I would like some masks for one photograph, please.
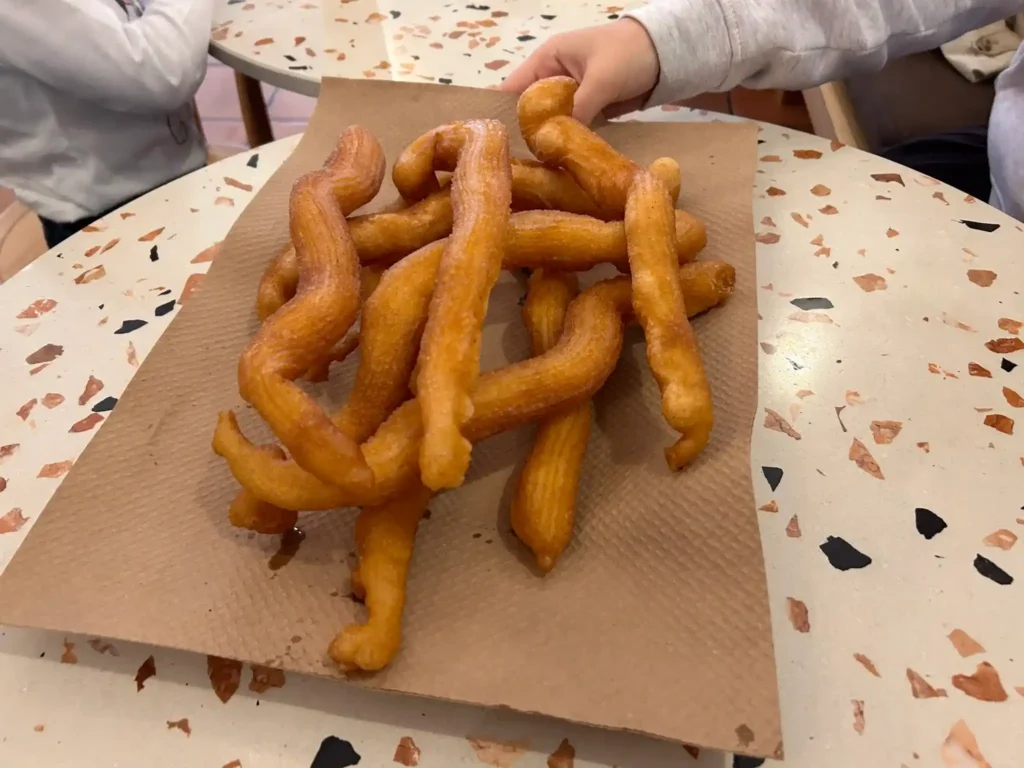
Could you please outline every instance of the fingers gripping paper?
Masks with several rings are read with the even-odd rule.
[[[476,446],[467,484],[433,499],[418,536],[410,577],[403,649],[391,667],[356,684],[491,706],[502,706],[707,746],[765,755],[782,749],[765,575],[750,480],[749,440],[757,393],[755,273],[750,201],[754,164],[754,127],[722,124],[615,124],[602,128],[602,135],[638,164],[673,156],[684,169],[680,205],[707,222],[709,246],[701,258],[726,260],[736,266],[737,286],[728,304],[694,321],[714,398],[717,426],[705,454],[680,474],[667,470],[662,448],[676,438],[660,416],[658,388],[648,372],[639,328],[630,329],[621,363],[594,401],[595,421],[582,474],[575,537],[554,572],[540,579],[509,525],[510,480],[529,451],[530,430],[506,433]],[[390,163],[408,141],[449,120],[497,116],[509,126],[513,155],[528,156],[515,123],[515,98],[494,92],[424,85],[326,80],[308,132],[296,151],[239,218],[203,286],[162,338],[0,579],[0,622],[140,641],[323,675],[339,675],[325,651],[338,628],[359,618],[363,609],[347,597],[355,511],[306,514],[299,521],[307,537],[286,567],[270,568],[281,539],[232,529],[225,514],[238,486],[209,447],[218,409],[235,408],[247,433],[260,443],[271,437],[238,397],[235,362],[258,325],[253,302],[262,270],[287,239],[288,193],[297,175],[321,165],[344,126],[361,123],[380,139]],[[519,315],[525,283],[505,273],[493,292],[483,342],[482,369],[529,357],[529,340]],[[345,395],[354,369],[350,360],[317,393],[333,404]],[[388,180],[373,206],[382,207],[396,198]]]

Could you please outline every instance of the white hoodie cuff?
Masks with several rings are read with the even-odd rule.
[[[654,44],[660,61],[660,78],[645,107],[659,105],[690,98],[705,92],[720,90],[727,81],[734,54],[725,12],[720,0],[654,0],[650,3],[625,14],[643,25]]]

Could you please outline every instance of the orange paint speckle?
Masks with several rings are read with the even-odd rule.
[[[54,299],[38,299],[16,315],[17,319],[35,319],[52,311],[58,305]]]
[[[28,520],[23,514],[22,509],[15,507],[0,517],[0,534],[6,534],[16,532],[21,529]]]
[[[990,270],[971,269],[967,271],[968,278],[971,282],[980,287],[990,287],[995,281],[998,274]]]
[[[23,421],[27,421],[33,409],[38,403],[38,398],[33,398],[24,404],[16,411],[16,415]]]
[[[870,673],[874,676],[880,678],[881,676],[872,660],[864,654],[858,653],[853,654],[855,660],[859,663]]]
[[[987,702],[1002,702],[1007,700],[1008,696],[1001,682],[998,672],[989,662],[981,662],[973,675],[954,675],[952,679],[952,685],[970,697]]]
[[[854,282],[864,291],[869,293],[874,291],[887,290],[887,283],[884,277],[873,273],[867,273],[853,278]]]
[[[50,463],[43,466],[37,474],[37,478],[57,479],[63,477],[72,467],[74,462],[70,460],[65,461]]]
[[[104,416],[99,413],[91,413],[82,419],[74,423],[69,429],[69,433],[78,433],[90,431],[96,426],[104,420]]]
[[[945,689],[937,689],[929,683],[918,673],[912,669],[907,668],[906,675],[911,686],[911,690],[912,694],[915,699],[942,698],[947,696]]]
[[[948,768],[993,768],[986,760],[980,750],[976,738],[963,719],[953,725],[942,746],[941,750],[942,760]]]
[[[103,389],[104,385],[103,381],[92,375],[90,375],[81,394],[78,399],[78,404],[81,406],[86,404],[89,400]]]
[[[866,447],[859,439],[854,438],[850,449],[848,455],[849,460],[853,461],[859,468],[868,474],[880,480],[884,479],[884,475],[880,467]]]
[[[1001,414],[988,414],[984,420],[984,424],[1002,433],[1009,435],[1013,435],[1014,425],[1015,421],[1011,418]]]
[[[77,276],[74,280],[75,283],[81,285],[89,283],[104,277],[106,274],[104,266],[101,264],[84,272]]]
[[[139,242],[149,242],[154,240],[164,231],[165,227],[160,227],[147,233],[138,238]]]

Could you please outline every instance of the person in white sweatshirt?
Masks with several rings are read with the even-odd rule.
[[[935,48],[967,32],[1024,10],[1024,0],[653,0],[612,23],[557,35],[545,42],[503,82],[503,89],[519,93],[538,78],[565,74],[579,81],[575,110],[577,118],[587,123],[600,113],[613,117],[639,108],[683,100],[707,91],[726,91],[734,87],[802,89],[857,73],[881,69],[889,59]],[[996,81],[996,94],[987,132],[988,169],[991,179],[991,204],[1024,221],[1024,45]]]
[[[47,241],[51,247],[111,210],[168,181],[203,166],[207,151],[190,104],[204,76],[214,0],[0,0],[0,184],[13,189],[17,197],[41,217]]]

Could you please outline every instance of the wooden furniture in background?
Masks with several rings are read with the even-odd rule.
[[[272,129],[260,82],[239,72],[235,72],[235,78],[241,112],[249,144],[253,148],[261,146],[274,140]]]

